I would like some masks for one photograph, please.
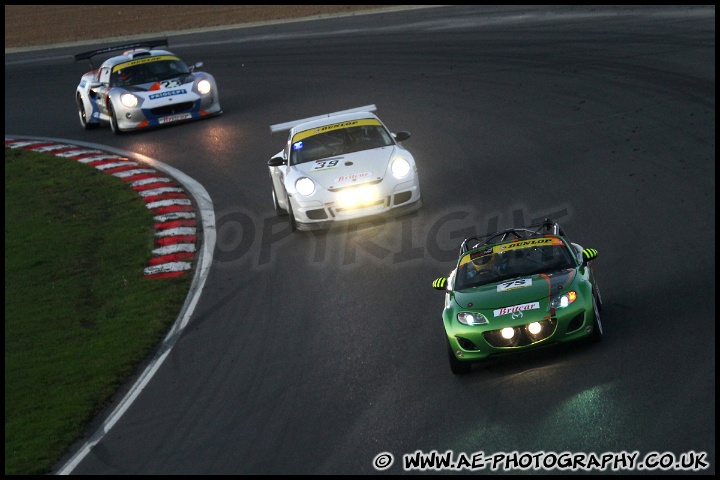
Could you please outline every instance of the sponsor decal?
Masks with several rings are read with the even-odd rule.
[[[346,175],[342,175],[334,179],[335,184],[336,183],[350,181],[350,180],[354,181],[362,178],[366,178],[372,176],[372,172],[364,172],[362,173]]]
[[[321,161],[316,161],[314,166],[312,170],[316,171],[319,170],[323,170],[328,169],[335,168],[339,162],[338,160],[323,160]]]
[[[532,302],[528,303],[501,308],[493,311],[494,317],[496,317],[504,315],[527,310],[538,309],[540,308],[539,302]]]
[[[546,238],[528,239],[530,240],[517,241],[493,247],[493,252],[498,253],[514,250],[522,248],[526,248],[542,246],[563,245],[562,240],[555,238],[544,237]]]
[[[521,288],[527,287],[532,285],[532,278],[525,278],[523,279],[519,279],[507,281],[502,282],[497,285],[497,292],[501,292]]]
[[[114,73],[125,68],[142,64],[150,63],[158,61],[165,61],[169,60],[178,62],[179,58],[174,56],[163,55],[161,56],[147,57],[143,58],[122,63],[114,66],[112,70]]]
[[[169,123],[177,121],[184,120],[192,118],[192,115],[189,113],[183,113],[185,114],[171,115],[173,116],[160,117],[157,121],[161,124]]]
[[[512,313],[511,318],[514,320],[520,319],[524,316],[523,315],[522,311],[517,311]]]
[[[293,143],[312,136],[334,130],[360,126],[373,125],[377,126],[381,124],[377,119],[358,119],[324,126],[311,129],[296,133],[293,138],[292,143]]]
[[[167,91],[155,94],[151,94],[148,98],[152,100],[160,98],[172,96],[181,94],[185,94],[188,92],[184,89],[179,89],[181,90],[177,90]]]

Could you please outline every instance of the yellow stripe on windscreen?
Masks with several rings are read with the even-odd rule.
[[[323,126],[299,132],[293,137],[292,143],[296,142],[315,135],[331,131],[336,130],[360,126],[366,126],[371,125],[378,126],[382,124],[376,119],[359,119],[357,120],[351,120]]]
[[[165,60],[177,61],[180,59],[174,56],[155,56],[153,57],[148,57],[134,60],[122,63],[114,66],[112,71],[115,72],[122,69],[142,64]]]

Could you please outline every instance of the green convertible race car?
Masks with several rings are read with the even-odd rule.
[[[457,265],[447,278],[438,278],[433,283],[433,288],[445,291],[445,305],[442,316],[447,336],[448,355],[451,369],[454,374],[469,373],[472,364],[492,356],[524,351],[547,345],[584,339],[595,341],[602,339],[603,331],[600,316],[602,300],[593,269],[593,262],[598,253],[595,249],[582,247],[569,241],[558,224],[547,219],[542,223],[519,228],[513,228],[479,237],[466,238],[462,243]]]

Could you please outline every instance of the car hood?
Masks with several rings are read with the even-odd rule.
[[[388,169],[388,163],[393,156],[396,146],[388,146],[379,148],[331,157],[321,160],[299,164],[293,167],[302,175],[310,177],[326,189],[332,190],[382,180]]]
[[[116,87],[133,93],[142,95],[144,97],[152,99],[191,92],[195,78],[193,74],[184,74],[180,76],[162,80],[162,81],[151,82],[130,86],[120,87]]]
[[[497,309],[514,305],[521,305],[529,302],[546,301],[563,291],[568,290],[576,279],[576,269],[566,269],[554,273],[533,275],[490,284],[470,289],[454,292],[454,301],[462,308],[485,309]]]

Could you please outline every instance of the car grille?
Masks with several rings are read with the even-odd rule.
[[[487,331],[483,333],[483,337],[492,347],[501,348],[505,348],[524,347],[544,340],[552,335],[556,331],[557,321],[555,318],[548,318],[540,322],[541,330],[538,334],[533,334],[528,331],[527,325],[522,325],[514,328],[514,336],[510,339],[505,339],[502,335],[500,330]]]
[[[569,323],[567,328],[566,333],[570,333],[575,331],[581,328],[584,324],[584,320],[585,312],[581,312],[572,319]]]
[[[194,104],[193,102],[184,102],[180,103],[174,104],[153,108],[149,111],[154,115],[158,116],[162,116],[180,113],[191,110]]]
[[[406,192],[402,192],[394,195],[394,204],[397,205],[404,203],[410,200],[412,196],[412,192],[408,191]]]

